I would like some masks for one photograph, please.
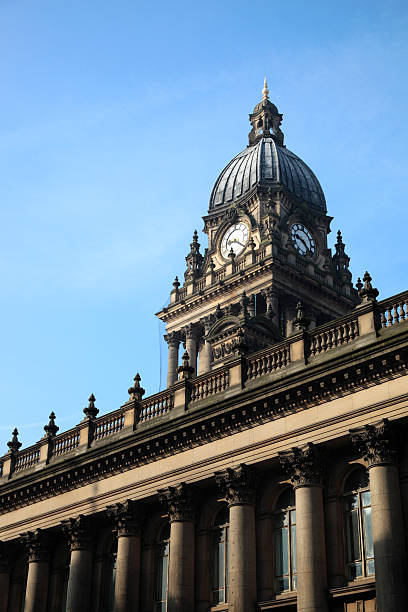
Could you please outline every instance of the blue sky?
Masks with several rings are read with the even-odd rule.
[[[308,163],[320,179],[333,220],[331,242],[341,227],[355,280],[368,268],[383,298],[407,289],[407,120],[408,9],[405,1],[259,1],[153,2],[92,0],[50,1],[0,0],[0,146],[1,204],[0,217],[1,331],[0,376],[0,453],[5,451],[12,427],[18,426],[24,447],[40,438],[50,410],[55,410],[61,431],[79,422],[91,391],[102,414],[115,409],[127,399],[127,388],[137,370],[148,393],[156,392],[165,379],[166,357],[154,313],[166,303],[174,276],[184,273],[184,260],[194,228],[201,230],[212,186],[223,166],[247,144],[248,114],[260,99],[264,73],[268,76],[270,96],[284,115],[285,144]]]

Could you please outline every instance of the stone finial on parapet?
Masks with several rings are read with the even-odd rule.
[[[48,425],[45,425],[44,428],[47,437],[54,437],[58,431],[59,429],[55,422],[56,416],[53,410],[49,416],[49,421]]]
[[[310,324],[310,320],[305,316],[303,306],[301,302],[299,301],[296,306],[296,316],[294,320],[293,319],[293,324],[296,330],[299,331],[306,331],[308,328]]]
[[[187,379],[191,378],[194,371],[193,367],[189,365],[189,355],[187,351],[185,351],[182,357],[182,365],[177,368],[177,372],[179,376],[179,380]]]
[[[91,394],[88,400],[88,406],[83,409],[83,411],[86,416],[89,420],[95,419],[98,413],[99,413],[99,409],[95,406],[96,397],[92,394]]]
[[[136,401],[140,402],[145,392],[145,389],[141,387],[140,383],[141,379],[140,375],[141,374],[137,373],[134,378],[134,385],[128,389],[128,393],[130,397],[129,399],[132,401]]]
[[[356,286],[358,290],[358,293],[363,303],[371,302],[375,302],[377,297],[379,293],[378,289],[373,287],[371,282],[372,278],[367,270],[363,277],[363,283],[361,283],[361,279],[359,277]]]
[[[7,441],[7,445],[9,448],[9,452],[12,454],[16,454],[19,450],[22,445],[22,444],[18,439],[18,433],[19,433],[17,428],[15,428],[12,433],[12,438],[8,443]]]

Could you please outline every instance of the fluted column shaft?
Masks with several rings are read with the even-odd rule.
[[[255,610],[257,596],[256,587],[256,547],[255,524],[255,495],[256,477],[254,472],[246,464],[242,464],[237,468],[215,473],[216,480],[229,506],[229,612],[250,612]]]
[[[296,516],[297,579],[297,612],[328,612],[327,591],[327,574],[322,487],[322,462],[318,448],[310,443],[280,454],[281,464],[289,475],[295,490]]]
[[[406,576],[407,560],[398,468],[396,464],[396,448],[393,428],[387,420],[383,420],[374,425],[369,425],[351,431],[352,441],[359,449],[367,464],[370,478],[371,504],[376,586],[376,608],[378,612],[405,612],[408,608],[408,598]]]
[[[108,507],[108,512],[114,521],[118,539],[117,546],[116,575],[114,601],[114,612],[138,612],[140,604],[140,567],[141,545],[140,530],[141,508],[134,501],[128,500],[126,502],[117,504]]]
[[[159,491],[159,498],[166,507],[170,521],[170,544],[168,578],[168,587],[167,612],[192,612],[194,608],[194,598],[195,576],[194,568],[195,552],[194,521],[191,494],[188,486],[183,483],[177,487],[170,487]]]
[[[170,387],[173,383],[177,381],[177,372],[179,353],[179,340],[178,336],[174,333],[167,335],[168,351],[168,362],[167,383],[167,387]]]
[[[197,372],[197,331],[193,328],[189,328],[186,333],[186,350],[189,356],[189,364],[193,369],[193,376],[195,376]]]
[[[81,516],[63,522],[63,527],[69,538],[71,553],[67,595],[66,612],[88,612],[90,604],[91,585],[92,579],[92,551],[90,546],[89,529],[89,525],[85,518]]]
[[[26,532],[21,538],[27,549],[28,555],[28,571],[25,598],[24,612],[46,612],[47,608],[48,583],[49,579],[49,563],[45,537],[42,531],[39,529],[34,531]]]

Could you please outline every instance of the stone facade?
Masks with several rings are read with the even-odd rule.
[[[262,99],[251,115],[250,147],[227,165],[216,182],[203,228],[210,244],[203,255],[195,232],[186,261],[184,284],[175,279],[169,305],[157,314],[166,324],[169,350],[168,386],[164,391],[145,398],[138,373],[128,391],[129,400],[115,412],[100,416],[93,394],[78,426],[60,433],[52,412],[41,441],[23,449],[16,428],[0,463],[0,612],[253,612],[261,610],[316,612],[404,612],[407,608],[406,527],[408,519],[408,446],[405,439],[408,420],[408,291],[381,301],[368,273],[352,287],[348,258],[340,231],[333,256],[326,246],[330,223],[320,185],[308,166],[283,146],[282,116],[269,100],[266,83]],[[180,344],[186,349],[180,360]]]

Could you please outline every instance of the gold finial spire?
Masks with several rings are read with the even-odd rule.
[[[267,79],[265,75],[264,82],[264,86],[262,91],[263,99],[264,100],[269,100],[269,90],[267,84]]]

